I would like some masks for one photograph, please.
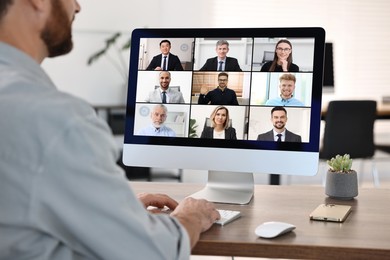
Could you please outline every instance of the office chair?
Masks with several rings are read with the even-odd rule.
[[[350,154],[351,159],[361,159],[361,170],[356,172],[361,174],[363,169],[363,161],[370,158],[372,165],[372,173],[374,184],[377,188],[379,185],[379,181],[377,169],[373,157],[375,152],[374,135],[374,124],[376,117],[376,101],[370,100],[339,100],[329,102],[328,108],[325,118],[325,125],[322,149],[320,151],[320,159],[328,160],[337,155]]]
[[[266,62],[273,61],[275,53],[274,51],[264,51],[263,55],[262,64],[265,64]]]

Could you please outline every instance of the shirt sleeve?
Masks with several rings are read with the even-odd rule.
[[[81,255],[89,259],[188,259],[190,252],[190,243],[186,231],[176,219],[164,214],[149,214],[144,208],[130,188],[122,170],[115,164],[118,154],[118,150],[107,126],[95,117],[73,118],[67,121],[57,135],[50,137],[43,153],[40,172],[34,183],[30,211],[30,221],[35,225],[37,229],[51,237],[51,243],[57,243],[55,252],[69,250],[70,254]]]

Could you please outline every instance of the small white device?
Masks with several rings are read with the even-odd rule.
[[[288,223],[282,222],[265,222],[257,227],[255,230],[255,234],[260,237],[265,238],[273,238],[291,231],[297,228],[293,225]]]

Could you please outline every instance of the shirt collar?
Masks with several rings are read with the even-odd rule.
[[[22,70],[31,75],[32,78],[37,81],[42,83],[42,86],[46,86],[55,87],[55,86],[51,80],[42,68],[38,62],[28,55],[22,51],[10,45],[0,41],[0,66],[5,65],[9,68],[15,68],[15,71],[19,71]]]

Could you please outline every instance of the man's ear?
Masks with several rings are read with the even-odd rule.
[[[41,11],[48,7],[48,2],[49,4],[50,0],[26,0],[30,2],[34,9]]]

